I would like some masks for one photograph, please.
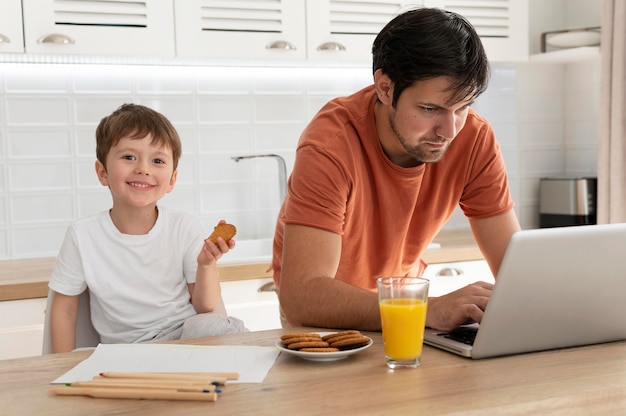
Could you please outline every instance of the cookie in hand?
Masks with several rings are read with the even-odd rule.
[[[236,227],[231,224],[223,223],[225,224],[219,224],[214,227],[214,232],[213,230],[212,234],[207,238],[215,244],[217,244],[218,237],[222,237],[224,241],[228,242],[230,240],[235,236],[236,232]]]

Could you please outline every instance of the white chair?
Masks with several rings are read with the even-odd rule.
[[[89,304],[89,290],[87,289],[79,296],[79,304],[76,328],[76,348],[95,347],[100,343],[100,337],[92,325]],[[55,291],[49,290],[48,294],[44,326],[42,353],[44,355],[52,353],[52,349],[50,331],[50,310]]]
[[[87,289],[80,295],[76,329],[76,348],[96,347],[100,342],[100,336],[92,325],[89,302],[89,290]],[[44,326],[43,342],[42,351],[42,355],[51,354],[52,350],[50,331],[50,310],[55,291],[49,290],[48,294]],[[227,317],[227,312],[222,298],[220,303],[214,312]]]

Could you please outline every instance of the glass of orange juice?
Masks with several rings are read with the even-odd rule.
[[[404,367],[415,368],[419,366],[421,358],[426,317],[429,283],[427,279],[411,277],[382,277],[377,279],[377,286],[381,319],[383,340],[387,366],[392,369]]]

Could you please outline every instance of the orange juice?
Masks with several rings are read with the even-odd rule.
[[[427,307],[427,302],[420,299],[400,298],[394,298],[390,299],[382,299],[379,305],[381,317],[383,341],[386,356],[395,360],[411,360],[421,356],[425,324]]]

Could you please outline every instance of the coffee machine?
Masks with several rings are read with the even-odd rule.
[[[596,224],[597,178],[593,177],[549,177],[540,179],[539,216],[539,224],[541,228]]]

